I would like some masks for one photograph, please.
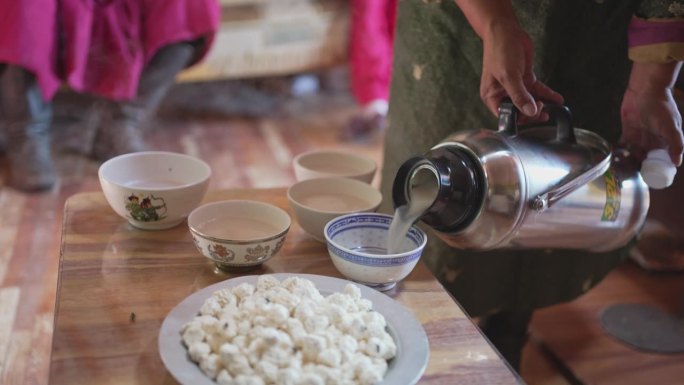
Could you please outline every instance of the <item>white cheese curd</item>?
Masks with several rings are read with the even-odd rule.
[[[200,362],[211,353],[211,347],[207,344],[203,342],[196,342],[189,345],[188,350],[189,355],[191,359],[195,362]]]
[[[386,321],[382,314],[372,310],[372,302],[362,297],[359,287],[349,283],[342,291],[325,296],[320,293],[312,281],[298,277],[291,277],[281,281],[270,275],[261,275],[255,285],[244,283],[232,288],[219,290],[204,302],[195,318],[184,325],[181,331],[181,340],[188,350],[188,356],[207,376],[221,385],[283,385],[376,384],[382,380],[388,369],[388,363],[397,353],[396,343],[386,329]]]
[[[220,385],[232,385],[234,380],[233,378],[226,369],[222,369],[219,373],[216,379],[217,384]]]

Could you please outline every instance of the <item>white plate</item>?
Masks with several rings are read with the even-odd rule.
[[[387,322],[388,331],[396,341],[398,355],[389,362],[388,370],[381,385],[400,384],[412,385],[418,382],[426,368],[429,356],[428,338],[422,326],[414,316],[400,304],[386,295],[368,287],[358,284],[363,297],[373,302],[373,309],[384,315]],[[193,319],[206,299],[218,290],[235,286],[246,282],[255,285],[259,276],[253,275],[230,279],[214,284],[196,292],[186,298],[173,309],[163,321],[159,335],[159,348],[162,361],[170,373],[182,384],[215,385],[214,381],[209,378],[199,369],[198,365],[190,360],[187,355],[187,349],[182,345],[180,331],[183,325]],[[272,275],[281,281],[289,277],[296,276],[312,281],[320,292],[324,295],[343,291],[344,287],[351,282],[346,280],[318,275],[281,273]]]

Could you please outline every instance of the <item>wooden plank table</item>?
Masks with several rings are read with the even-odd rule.
[[[50,384],[157,384],[176,383],[162,363],[158,350],[158,333],[163,320],[173,307],[190,294],[211,284],[237,276],[270,273],[304,273],[341,277],[329,259],[325,245],[310,238],[297,224],[287,202],[286,188],[210,191],[204,202],[228,199],[250,199],[272,203],[288,211],[294,219],[285,243],[279,254],[259,268],[239,274],[215,273],[212,263],[196,251],[186,224],[162,231],[144,231],[135,229],[113,212],[100,192],[76,194],[66,202],[62,238],[57,300],[50,372]],[[419,384],[515,384],[523,382],[509,367],[469,318],[423,264],[419,263],[410,275],[387,294],[409,309],[423,325],[427,333],[430,346],[429,364]]]

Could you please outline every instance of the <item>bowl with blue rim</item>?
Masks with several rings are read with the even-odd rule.
[[[380,291],[386,291],[395,287],[397,283],[410,274],[420,258],[427,242],[427,237],[426,233],[414,225],[404,232],[390,231],[394,217],[390,215],[381,213],[356,213],[338,216],[327,223],[324,229],[324,233],[329,254],[333,263],[338,271],[347,278],[364,285],[372,287]]]

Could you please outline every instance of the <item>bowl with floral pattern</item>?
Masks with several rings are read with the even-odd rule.
[[[125,154],[109,159],[99,167],[98,174],[101,187],[107,201],[114,211],[136,228],[148,230],[160,230],[174,227],[184,222],[190,212],[200,204],[207,192],[211,175],[211,170],[208,164],[200,159],[186,154],[160,151],[145,151]]]
[[[195,246],[202,255],[214,263],[215,267],[221,271],[232,271],[240,269],[257,267],[277,255],[284,243],[291,224],[291,218],[283,209],[268,203],[249,200],[224,200],[203,204],[192,211],[188,217],[188,224]]]

